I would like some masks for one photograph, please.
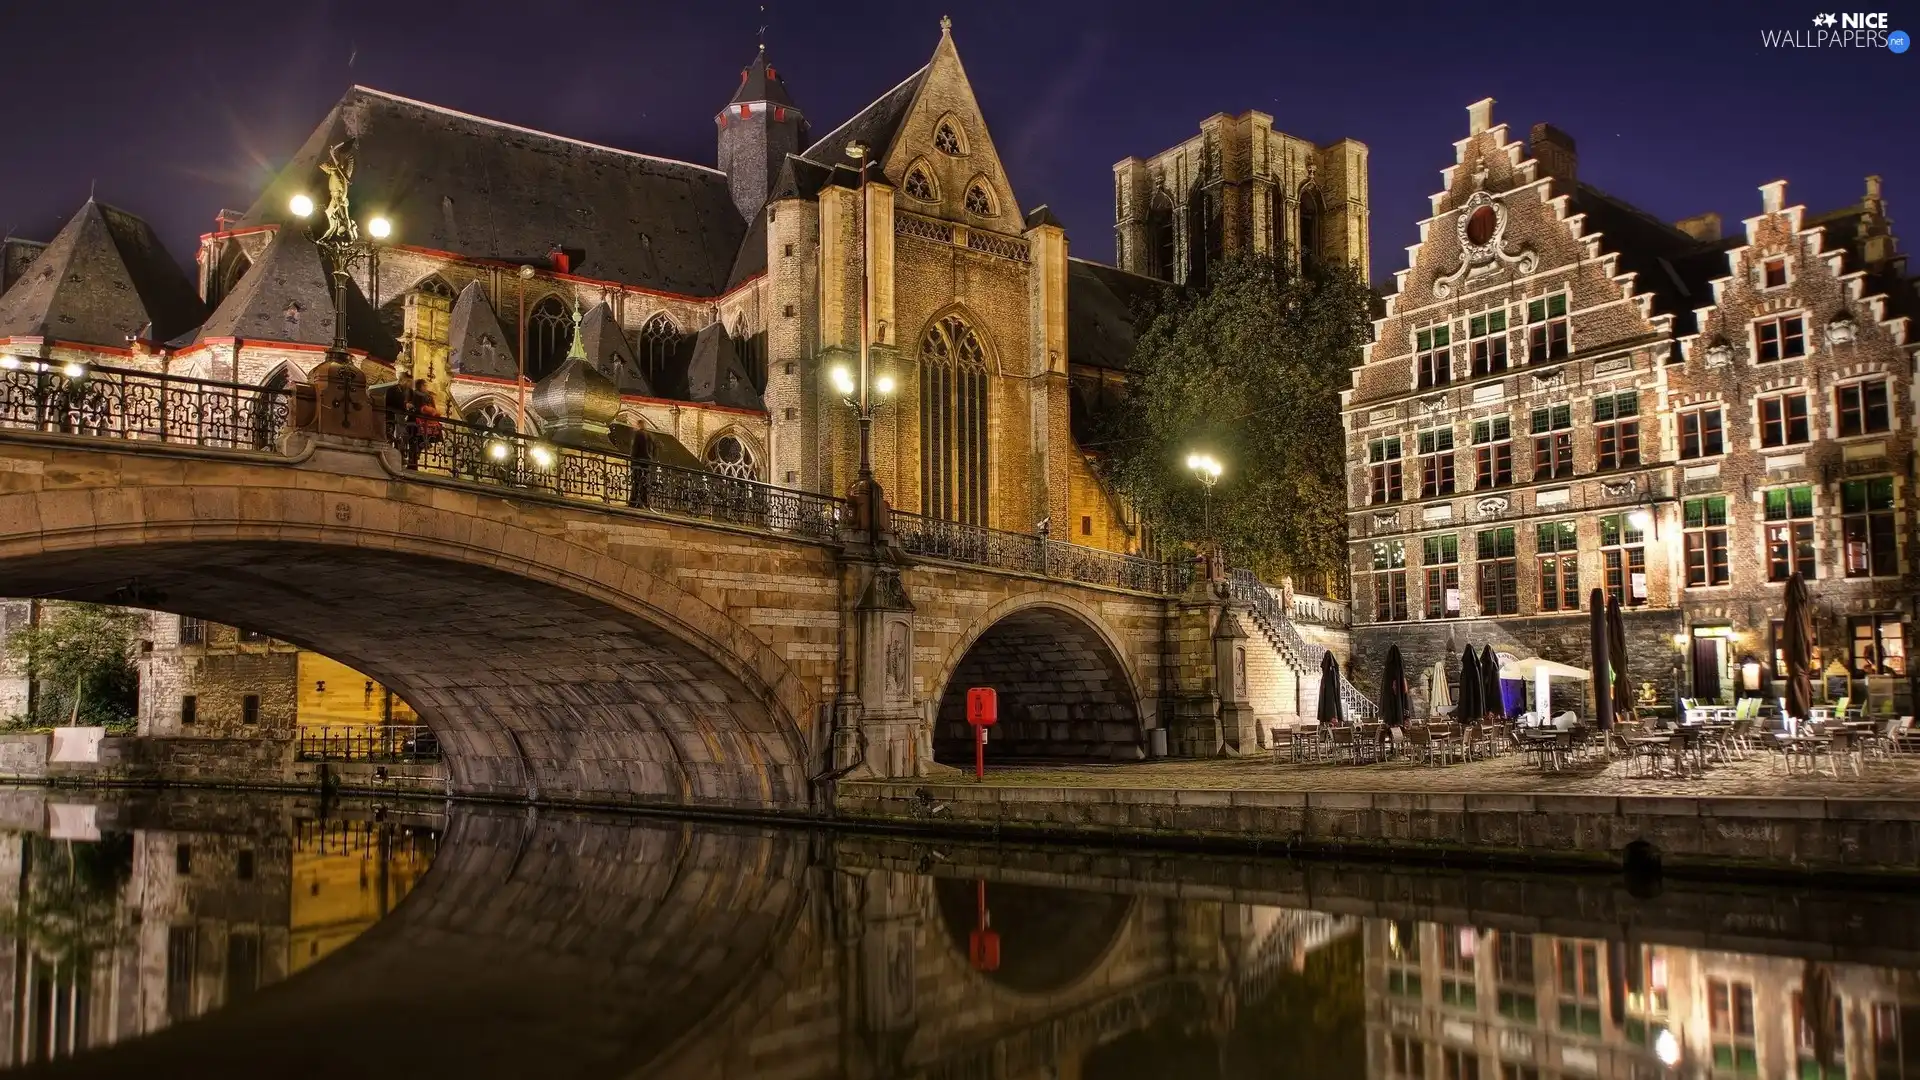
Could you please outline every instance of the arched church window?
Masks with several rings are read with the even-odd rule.
[[[679,331],[670,318],[662,313],[655,315],[644,324],[640,333],[640,345],[638,359],[649,385],[657,391],[675,353],[679,338]]]
[[[976,180],[969,186],[965,198],[965,209],[972,214],[985,216],[993,214],[992,197],[984,183]]]
[[[422,294],[444,299],[451,303],[456,297],[456,291],[442,278],[437,274],[432,274],[425,279],[417,286],[416,291]]]
[[[758,478],[751,449],[744,440],[731,432],[715,438],[709,445],[705,459],[708,469],[717,474],[737,479],[754,480]]]
[[[559,368],[567,355],[572,342],[573,324],[571,313],[559,297],[550,295],[538,303],[529,313],[527,332],[527,375],[536,382]]]
[[[1309,187],[1301,189],[1299,201],[1299,242],[1298,246],[1300,265],[1303,270],[1311,270],[1318,265],[1321,255],[1321,206],[1319,194],[1316,188]]]
[[[1149,217],[1149,236],[1151,264],[1147,271],[1154,276],[1169,281],[1174,279],[1176,245],[1175,234],[1174,206],[1168,194],[1163,189],[1154,198]]]
[[[942,119],[937,126],[934,138],[934,146],[941,152],[951,156],[961,156],[965,152],[957,130],[950,120]]]
[[[920,349],[921,382],[920,403],[922,512],[927,516],[981,526],[988,524],[987,374],[983,346],[972,326],[954,314],[938,321],[925,332]]]
[[[238,242],[230,240],[226,242],[226,250],[221,256],[217,265],[207,300],[209,308],[217,307],[237,285],[251,267],[250,260]]]
[[[918,163],[909,169],[902,188],[909,196],[922,201],[931,202],[937,199],[936,188],[927,170]]]
[[[511,434],[517,431],[513,412],[496,402],[487,402],[468,412],[465,418],[467,423],[498,433]]]

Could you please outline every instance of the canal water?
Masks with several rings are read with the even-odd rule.
[[[0,790],[0,1064],[55,1076],[896,1078],[1230,1078],[1920,1077],[1920,897],[1913,891],[1791,889],[1724,881],[1661,881],[994,846],[607,816],[207,793],[92,793]]]

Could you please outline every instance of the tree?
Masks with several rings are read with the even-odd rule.
[[[83,725],[125,725],[137,712],[138,677],[133,658],[145,617],[143,613],[122,608],[76,603],[47,604],[39,624],[16,631],[4,643],[10,655],[27,666],[39,686],[36,715],[25,718],[32,725],[63,725],[72,721],[78,694],[78,719]]]
[[[1204,539],[1202,489],[1184,463],[1190,451],[1205,449],[1226,465],[1212,499],[1211,530],[1233,559],[1271,578],[1289,574],[1305,585],[1339,588],[1346,578],[1346,451],[1338,398],[1368,336],[1370,295],[1356,268],[1338,264],[1303,270],[1275,256],[1252,254],[1212,267],[1206,291],[1169,291],[1137,337],[1127,396],[1105,416],[1095,442],[1106,474],[1165,542],[1199,545]]]

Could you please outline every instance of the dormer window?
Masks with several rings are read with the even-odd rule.
[[[991,196],[983,182],[976,181],[969,186],[965,199],[965,208],[968,213],[983,216],[987,216],[993,214],[993,205]]]
[[[934,145],[937,150],[950,156],[960,156],[965,153],[958,133],[951,121],[943,119],[938,123],[934,136]]]
[[[924,202],[936,202],[937,196],[934,184],[927,170],[918,163],[909,169],[903,184],[903,189],[907,195]]]

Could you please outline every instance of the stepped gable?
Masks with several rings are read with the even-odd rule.
[[[333,312],[330,271],[322,254],[302,225],[279,227],[272,240],[193,338],[195,342],[226,338],[326,347],[333,341]],[[381,322],[355,282],[349,281],[346,293],[347,347],[390,362],[398,357],[399,343]]]
[[[43,337],[67,343],[125,348],[132,337],[160,342],[192,328],[205,314],[191,284],[144,219],[90,198],[43,249],[39,250],[0,300],[0,337]],[[9,254],[24,257],[31,247],[9,245]]]
[[[514,379],[518,374],[513,340],[507,336],[478,281],[473,281],[463,288],[453,306],[449,322],[449,363],[452,371],[462,374],[495,378]]]
[[[571,270],[584,277],[692,297],[717,297],[725,288],[748,226],[733,204],[725,175],[711,168],[587,143],[357,86],[351,88],[244,216],[243,225],[281,223],[292,194],[325,192],[318,166],[334,143],[355,138],[355,214],[383,213],[395,221],[394,242],[468,257],[518,261],[543,260],[555,246],[580,253]]]

